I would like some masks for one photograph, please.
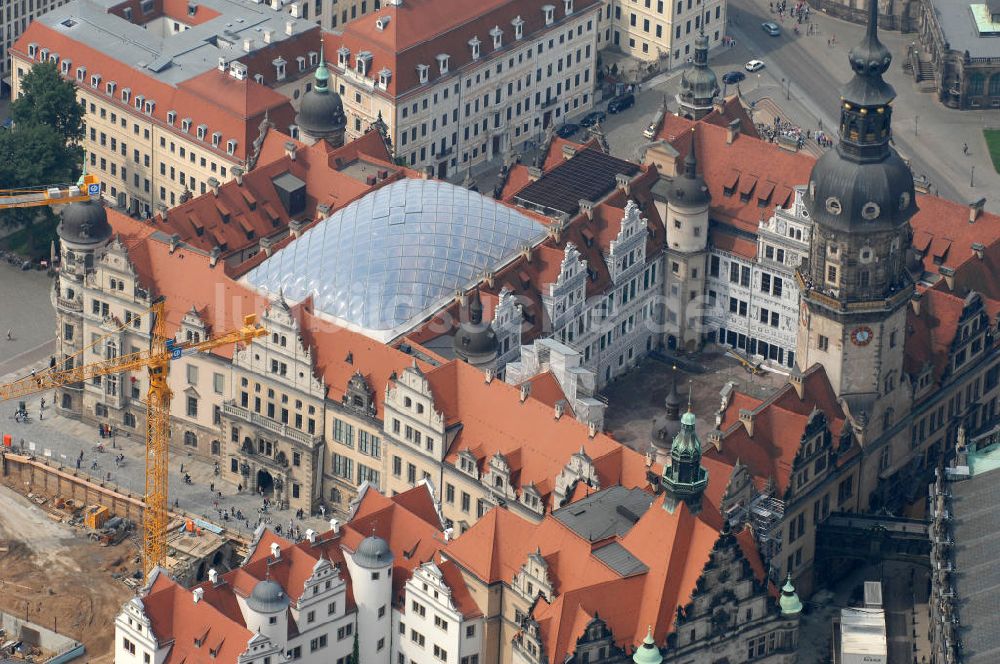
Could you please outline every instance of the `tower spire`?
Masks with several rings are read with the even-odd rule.
[[[697,134],[695,125],[691,127],[691,143],[690,148],[684,162],[685,166],[685,176],[690,179],[695,179],[697,176],[697,144],[696,140]]]

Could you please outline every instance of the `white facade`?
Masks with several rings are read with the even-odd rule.
[[[291,598],[288,607],[269,614],[251,610],[246,598],[228,588],[223,592],[234,592],[243,623],[252,635],[236,664],[278,664],[287,660],[309,664],[349,664],[357,634],[361,662],[382,663],[401,661],[419,664],[474,664],[482,658],[483,621],[478,609],[465,616],[458,607],[439,567],[431,561],[417,568],[405,585],[402,606],[393,607],[391,568],[376,570],[354,564],[351,553],[344,550],[350,580],[342,569],[325,558],[317,560],[299,598]],[[160,642],[140,596],[127,602],[116,619],[115,664],[161,664],[169,661],[173,640]],[[192,591],[183,590],[179,601],[202,602],[205,590],[196,588]],[[351,586],[357,608],[348,612],[348,582]],[[283,564],[275,544],[268,564]],[[214,588],[224,587],[226,582],[213,573],[209,574]],[[213,613],[213,620],[226,619],[219,613]]]
[[[505,381],[510,384],[520,385],[537,375],[550,371],[557,381],[576,417],[579,421],[590,424],[598,430],[603,430],[604,419],[607,403],[597,396],[596,389],[597,380],[594,372],[582,366],[582,355],[577,351],[551,338],[544,338],[526,346],[521,346],[520,360],[507,364],[505,372]]]
[[[379,77],[398,75],[387,68],[359,75],[356,63],[358,54],[343,46],[329,64],[336,88],[343,100],[347,121],[346,141],[351,141],[364,133],[381,112],[397,155],[408,166],[433,168],[437,177],[444,178],[489,160],[529,140],[540,141],[547,126],[562,123],[567,116],[584,114],[594,106],[597,20],[600,4],[576,11],[563,12],[565,2],[558,5],[552,24],[533,34],[524,34],[519,15],[509,24],[495,26],[491,31],[461,39],[462,48],[471,50],[473,60],[460,67],[451,67],[459,57],[457,53],[440,53],[424,62],[413,62],[410,54],[397,54],[400,66],[417,67],[426,82],[392,96]],[[466,37],[461,26],[452,29]],[[377,20],[374,15],[359,20]]]
[[[794,204],[790,210],[778,208],[772,217],[761,221],[756,239],[756,257],[752,259],[727,252],[715,246],[711,247],[707,285],[706,330],[709,339],[734,348],[756,360],[786,370],[794,366],[797,329],[799,317],[799,290],[794,277],[795,270],[808,255],[812,222],[808,217],[802,201],[805,190],[800,186],[796,191]]]
[[[635,365],[641,357],[659,344],[659,328],[655,313],[655,297],[662,294],[662,256],[646,257],[647,222],[637,204],[631,198],[625,207],[619,235],[610,244],[605,260],[612,281],[604,295],[588,299],[586,291],[590,266],[572,243],[566,244],[559,276],[554,283],[542,285],[543,303],[552,328],[549,336],[582,354],[582,367],[596,374],[596,390]],[[494,317],[500,322],[495,327],[501,352],[498,366],[517,357],[515,340],[520,343],[520,328],[504,322],[522,320],[518,301],[501,293]]]
[[[399,637],[393,662],[413,662],[417,664],[468,664],[473,655],[481,659],[483,621],[481,616],[465,618],[452,599],[452,592],[445,582],[442,572],[434,562],[428,562],[416,569],[404,586],[406,600],[402,611],[394,612],[395,626],[394,631]]]

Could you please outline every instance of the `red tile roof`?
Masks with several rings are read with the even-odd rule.
[[[275,69],[269,62],[280,55],[293,62],[297,54],[319,50],[320,32],[318,28],[303,33],[295,39],[283,40],[246,57],[250,64],[248,77],[242,81],[214,68],[173,86],[160,80],[127,62],[123,62],[55,30],[35,20],[9,50],[19,58],[30,62],[27,45],[34,43],[60,54],[61,59],[73,62],[65,78],[75,81],[77,67],[86,67],[86,79],[81,85],[89,85],[91,75],[100,74],[101,80],[96,92],[107,97],[108,104],[137,113],[133,102],[122,102],[121,91],[126,88],[131,90],[132,99],[139,95],[156,103],[149,118],[166,130],[182,136],[181,122],[186,117],[191,117],[190,140],[197,140],[196,128],[202,124],[208,126],[202,149],[227,158],[227,141],[235,138],[237,142],[232,158],[242,160],[247,158],[265,112],[272,123],[284,131],[294,120],[295,113],[288,98],[254,80],[254,73],[273,78]],[[222,139],[218,147],[214,147],[211,140],[213,132],[222,132]],[[173,126],[168,124],[166,117],[169,110],[178,112]],[[117,83],[113,95],[106,95],[106,83]],[[266,61],[266,66],[256,64],[257,60]],[[41,58],[40,51],[33,60]]]
[[[336,51],[343,46],[350,50],[349,68],[355,69],[358,52],[367,51],[373,55],[365,75],[377,83],[380,70],[387,68],[393,73],[385,92],[392,97],[402,96],[421,85],[417,69],[418,64],[428,65],[428,82],[437,83],[439,79],[453,76],[462,68],[474,62],[469,41],[477,36],[480,42],[480,61],[492,57],[497,50],[503,54],[542,32],[559,30],[563,25],[563,8],[559,2],[555,12],[556,21],[550,26],[545,26],[542,7],[548,0],[480,0],[474,3],[463,0],[408,0],[396,6],[386,6],[370,15],[344,24],[342,34],[327,34],[326,45],[331,67],[343,72]],[[575,0],[574,17],[599,4],[596,0]],[[515,42],[512,20],[519,16],[524,22],[524,39]],[[494,49],[490,30],[497,26],[504,32],[501,49]],[[450,55],[448,73],[440,75],[437,57],[440,53]],[[377,27],[376,20],[389,20],[382,30]]]

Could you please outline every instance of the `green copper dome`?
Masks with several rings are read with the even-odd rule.
[[[658,647],[656,646],[652,636],[652,628],[649,627],[647,634],[642,643],[636,650],[632,657],[634,664],[661,664],[663,658]]]
[[[682,416],[681,421],[682,425],[694,426],[696,422],[696,418],[693,412],[688,411]]]
[[[798,615],[802,610],[803,606],[795,591],[794,587],[791,580],[790,572],[787,577],[786,582],[782,588],[782,593],[779,599],[779,604],[782,615],[787,616]]]

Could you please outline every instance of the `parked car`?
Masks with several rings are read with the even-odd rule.
[[[781,32],[780,28],[777,24],[773,22],[768,21],[762,23],[761,26],[764,31],[771,36],[780,36]]]
[[[633,94],[629,93],[613,98],[608,104],[607,109],[608,113],[613,114],[623,111],[633,106],[635,102],[635,98]]]
[[[749,61],[745,64],[745,69],[749,72],[755,72],[760,70],[764,68],[765,64],[760,60],[753,59]]]
[[[644,137],[651,140],[655,137],[663,121],[665,112],[663,108],[661,108],[654,117],[652,121],[643,132]]]
[[[745,79],[746,77],[744,73],[736,70],[725,73],[722,77],[723,84],[732,85],[737,84]]]
[[[590,127],[600,122],[604,122],[606,118],[606,113],[603,111],[592,111],[583,117],[579,122],[580,125],[584,127]]]
[[[569,123],[565,123],[558,127],[555,133],[562,138],[569,138],[578,132],[580,128],[579,124]]]

